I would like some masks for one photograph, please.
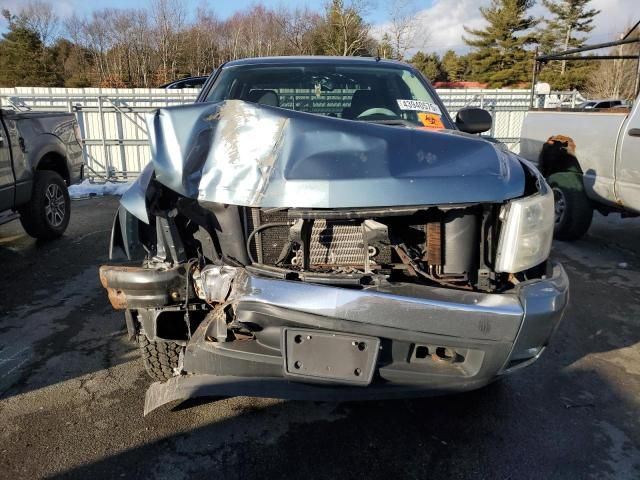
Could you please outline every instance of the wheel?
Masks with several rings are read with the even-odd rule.
[[[29,203],[18,209],[22,226],[29,235],[35,238],[48,240],[60,237],[65,231],[68,225],[70,217],[70,199],[65,181],[60,175],[52,171],[36,171],[35,175],[32,196]]]
[[[560,172],[552,175],[548,178],[548,182],[554,193],[555,219],[554,237],[559,240],[573,241],[582,237],[588,230],[591,224],[593,215],[593,208],[586,194],[580,173],[568,172]]]
[[[179,368],[180,354],[185,348],[173,342],[155,341],[151,341],[144,335],[138,335],[138,341],[145,369],[151,378],[158,381],[163,381],[167,380],[175,375],[175,371]]]

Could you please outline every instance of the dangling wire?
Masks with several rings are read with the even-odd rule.
[[[184,320],[186,324],[187,328],[188,339],[191,340],[192,335],[191,331],[190,320],[189,308],[190,286],[190,272],[192,267],[194,263],[198,262],[198,259],[192,259],[187,262],[186,274],[185,311]]]

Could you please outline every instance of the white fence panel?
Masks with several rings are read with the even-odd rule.
[[[83,141],[89,176],[117,179],[129,179],[136,176],[150,159],[145,116],[156,108],[193,102],[198,94],[196,89],[175,90],[153,89],[60,88],[38,87],[19,87],[15,88],[0,88],[0,108],[10,108],[21,110],[74,112],[77,117]],[[467,106],[475,106],[489,110],[494,118],[493,128],[489,134],[506,143],[514,151],[518,152],[521,127],[530,101],[530,90],[459,89],[439,89],[438,93],[452,116],[460,109]],[[567,102],[575,103],[576,92],[563,93]]]

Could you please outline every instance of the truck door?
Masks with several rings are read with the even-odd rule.
[[[635,103],[626,122],[621,129],[618,145],[618,154],[616,160],[616,170],[615,189],[617,201],[626,208],[634,211],[640,214],[640,97]]]
[[[11,161],[10,142],[7,132],[4,126],[4,122],[2,118],[2,113],[0,110],[0,211],[13,208],[14,204],[14,192],[15,186],[13,170]]]

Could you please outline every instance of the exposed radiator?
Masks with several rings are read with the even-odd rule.
[[[365,257],[362,225],[351,222],[346,223],[334,222],[328,222],[325,220],[315,220],[312,230],[310,248],[310,265],[337,265],[360,266],[364,265]]]
[[[363,268],[366,254],[374,261],[389,261],[390,253],[387,248],[382,251],[373,247],[366,253],[364,248],[363,227],[359,222],[335,221],[327,221],[323,219],[318,219],[314,221],[311,234],[310,251],[310,266],[346,266]],[[289,227],[278,227],[267,228],[256,235],[256,239],[251,246],[253,256],[260,263],[273,265],[278,259],[288,239]],[[267,213],[257,208],[251,208],[247,217],[247,225],[249,233],[264,223],[283,222],[287,221],[287,211],[274,211]]]

